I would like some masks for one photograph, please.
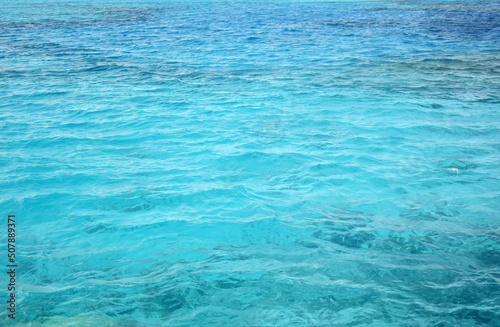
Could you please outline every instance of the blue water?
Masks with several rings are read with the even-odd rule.
[[[258,1],[54,1],[0,1],[0,215],[17,215],[17,310],[15,323],[7,316],[6,305],[1,306],[0,325],[30,326],[500,326],[500,1]],[[0,231],[2,267],[7,264],[7,231]],[[0,303],[7,299],[7,274],[1,274]]]

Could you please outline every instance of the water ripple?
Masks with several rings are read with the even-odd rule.
[[[498,4],[472,0],[447,3],[399,1],[283,2],[228,2],[64,3],[31,0],[24,4],[13,3],[0,7],[0,136],[1,206],[18,217],[18,258],[17,321],[19,326],[385,326],[497,326],[500,320],[499,141],[500,48]],[[6,324],[8,311],[2,311],[0,320]]]

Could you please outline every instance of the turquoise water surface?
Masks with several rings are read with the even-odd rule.
[[[0,326],[254,326],[500,326],[500,1],[226,1],[0,0],[0,207],[4,223],[8,214],[16,214],[16,320],[7,317],[7,273],[0,280]],[[2,271],[7,271],[7,231],[5,222],[0,233]]]

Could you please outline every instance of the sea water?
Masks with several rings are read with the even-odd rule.
[[[500,326],[500,2],[487,0],[355,1],[239,1],[0,0],[0,187],[2,270],[0,325],[28,326]],[[16,319],[8,318],[7,217],[16,215]]]

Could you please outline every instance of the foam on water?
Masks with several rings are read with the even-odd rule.
[[[0,200],[3,216],[15,212],[17,219],[17,326],[500,326],[500,185],[499,181],[500,5],[497,1],[172,2],[83,0],[79,2],[15,1],[0,5],[0,170],[2,174]],[[0,233],[1,248],[6,248],[6,233]],[[12,323],[3,308],[2,324]]]

